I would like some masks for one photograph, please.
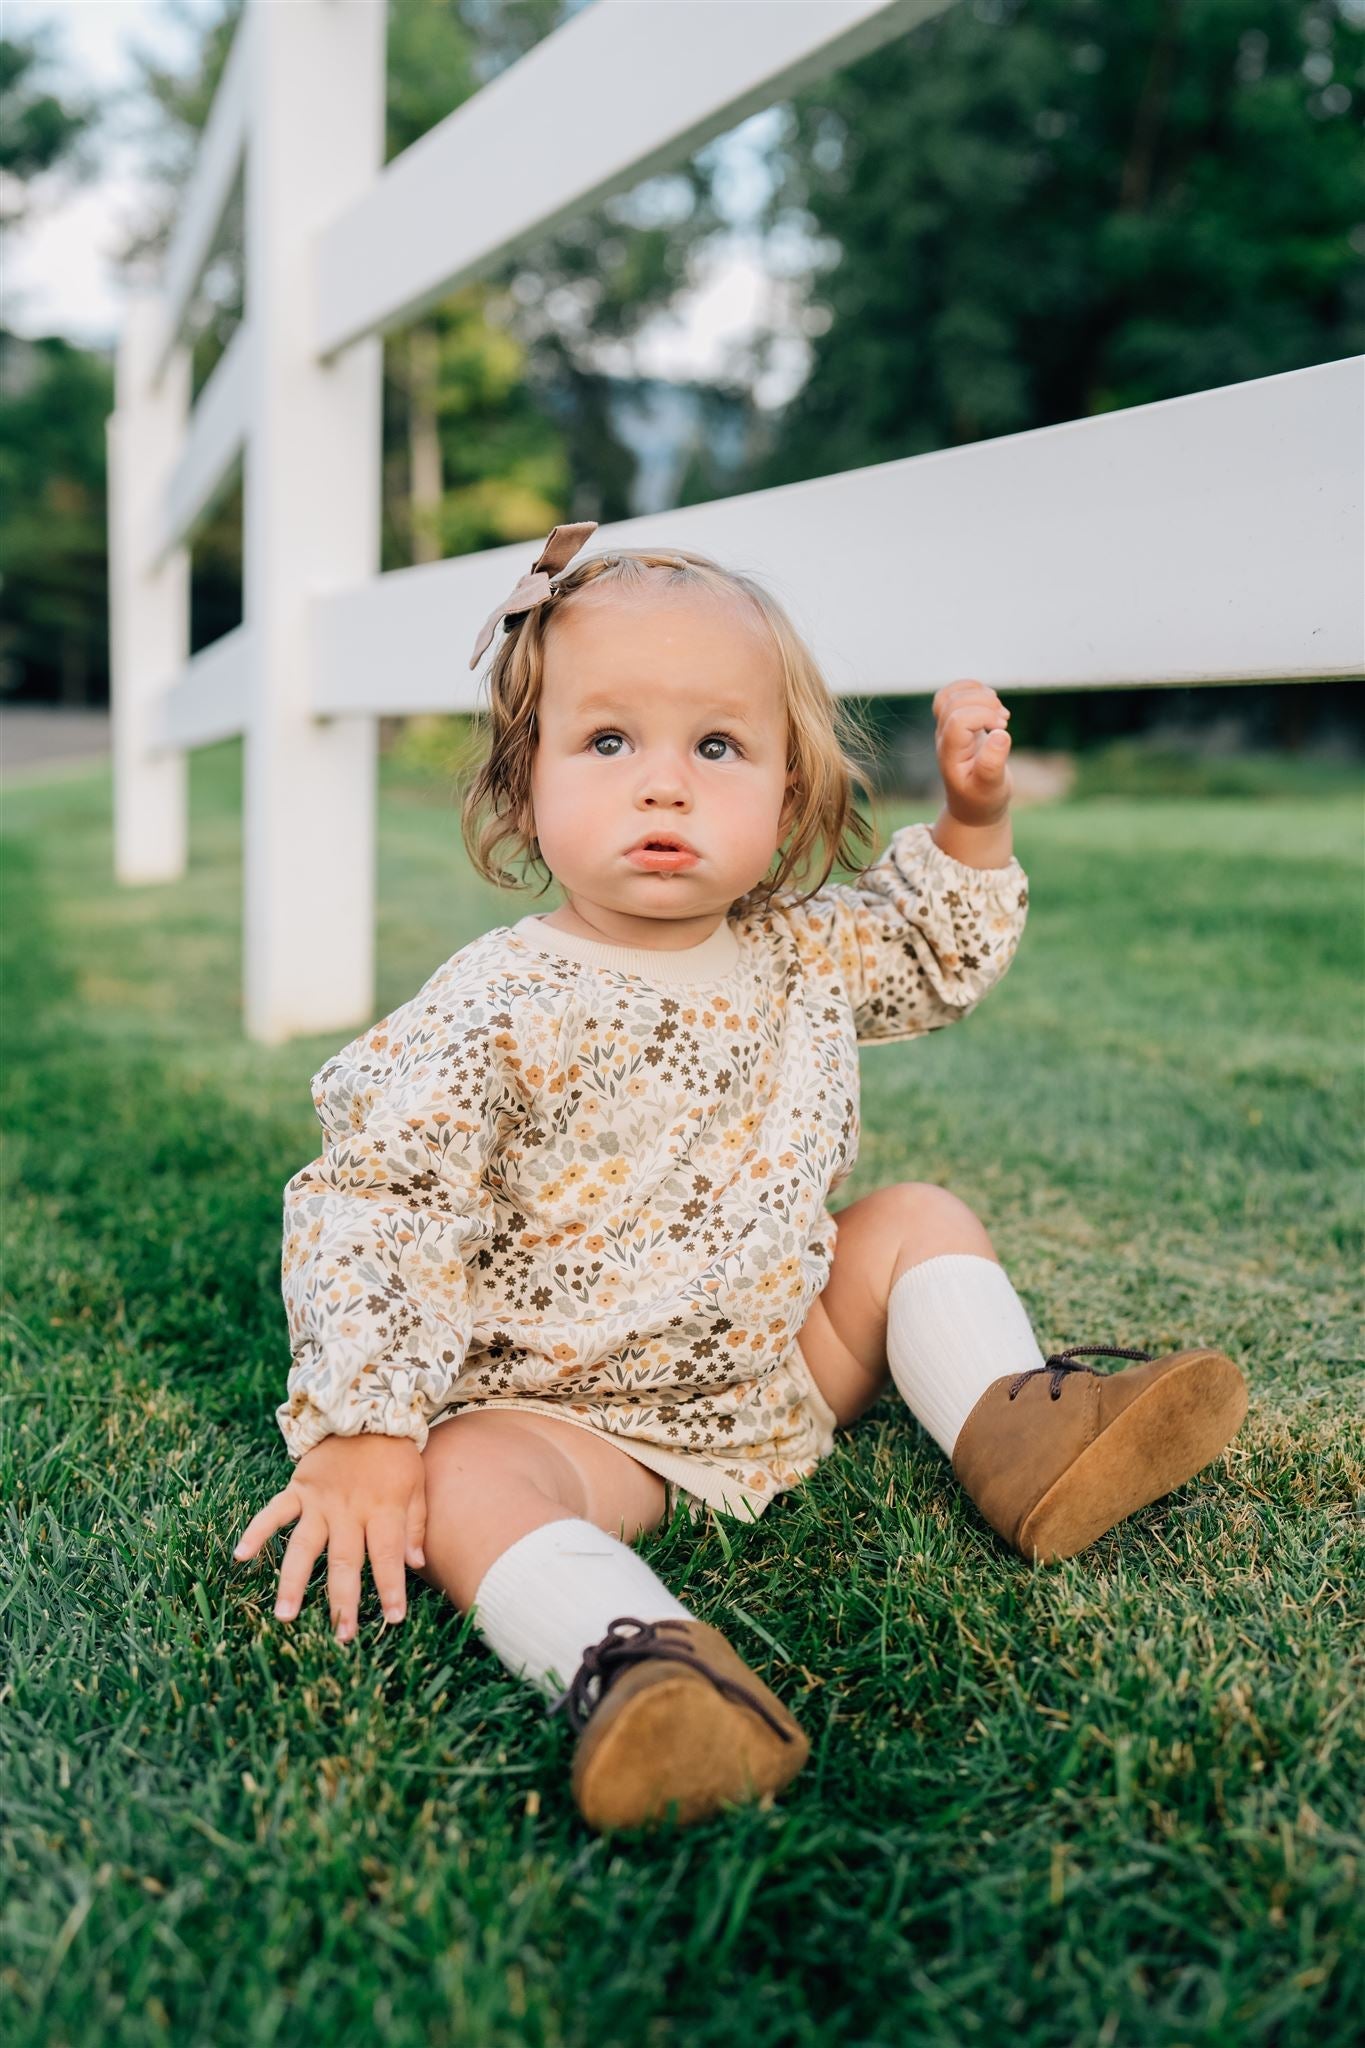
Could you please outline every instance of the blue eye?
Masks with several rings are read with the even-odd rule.
[[[730,734],[719,730],[706,736],[698,743],[699,747],[705,747],[718,740],[728,745],[739,755],[742,751],[738,744]],[[590,735],[587,744],[595,751],[599,741],[606,739],[619,739],[623,736],[615,728],[602,728]],[[718,765],[722,757],[718,756],[706,756],[707,759]],[[599,759],[617,759],[620,755],[614,754],[609,756],[598,754]]]

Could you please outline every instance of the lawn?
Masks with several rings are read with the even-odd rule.
[[[1227,2044],[1355,2042],[1365,2004],[1361,1263],[1361,812],[1358,792],[1180,799],[1092,797],[1019,816],[1032,920],[1009,977],[962,1028],[864,1053],[863,1151],[840,1204],[895,1178],[942,1181],[982,1214],[1045,1344],[1221,1345],[1243,1363],[1253,1390],[1247,1426],[1216,1466],[1061,1567],[1028,1567],[987,1531],[892,1391],[758,1524],[658,1531],[641,1550],[694,1612],[722,1629],[804,1722],[812,1760],[782,1798],[670,1836],[594,1837],[569,1798],[570,1731],[415,1577],[406,1624],[384,1630],[367,1573],[357,1641],[331,1639],[322,1564],[297,1622],[272,1617],[277,1559],[234,1566],[229,1549],[289,1468],[273,1418],[289,1361],[278,1275],[282,1185],[318,1147],[308,1078],[350,1028],[266,1051],[240,1031],[240,748],[229,743],[194,758],[192,871],[169,887],[120,891],[111,883],[109,774],[90,767],[5,793],[4,1748],[2,2038],[20,2044],[637,2044]],[[469,874],[449,796],[384,763],[378,1017],[477,932],[547,903],[500,897]],[[916,813],[883,805],[882,834]]]

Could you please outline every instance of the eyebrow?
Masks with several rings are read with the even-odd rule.
[[[598,715],[625,715],[629,708],[617,700],[608,697],[594,696],[586,699],[575,708],[571,716],[576,720]],[[755,721],[750,713],[738,707],[725,704],[714,704],[707,707],[704,716],[722,718],[731,723],[744,725],[754,729]]]

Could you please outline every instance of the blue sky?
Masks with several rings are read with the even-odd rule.
[[[96,93],[106,109],[99,142],[100,175],[81,184],[61,177],[40,183],[32,195],[32,218],[10,240],[3,289],[5,323],[22,334],[60,333],[88,345],[109,345],[118,335],[123,287],[112,255],[140,208],[143,185],[133,114],[117,98],[135,80],[130,51],[140,44],[174,62],[184,48],[184,30],[159,0],[5,0],[4,20],[10,35],[41,26],[51,31],[56,78],[76,93]],[[756,325],[774,318],[785,288],[757,259],[754,239],[740,231],[711,255],[707,271],[675,314],[655,320],[632,351],[605,352],[601,368],[678,379],[723,375],[729,351],[741,347]],[[741,125],[724,143],[728,201],[740,217],[764,181],[755,163],[771,116],[763,112]],[[779,404],[804,373],[806,346],[797,337],[757,391],[762,404]],[[207,14],[217,12],[211,0],[191,0]]]

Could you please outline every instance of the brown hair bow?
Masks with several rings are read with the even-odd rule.
[[[507,616],[525,612],[541,604],[554,594],[550,577],[564,568],[596,529],[598,522],[587,521],[555,526],[531,569],[520,578],[509,595],[492,612],[480,630],[469,665],[471,669],[475,667],[490,644],[500,620]]]

